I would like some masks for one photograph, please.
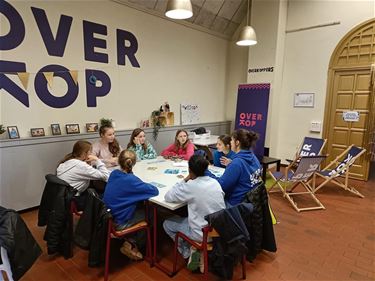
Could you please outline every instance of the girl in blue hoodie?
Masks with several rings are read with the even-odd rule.
[[[229,135],[222,135],[218,137],[218,138],[216,146],[217,150],[214,151],[213,160],[213,164],[218,167],[225,168],[231,161],[235,156],[236,155],[231,149],[231,136]]]
[[[144,208],[137,208],[137,203],[141,202],[159,194],[158,189],[152,185],[144,182],[132,173],[132,171],[137,159],[134,151],[124,150],[120,154],[118,160],[121,170],[114,170],[109,177],[104,194],[103,199],[107,207],[111,209],[111,213],[115,221],[117,230],[121,230],[132,226],[145,219],[145,213]],[[134,242],[128,240],[124,242],[121,252],[132,259],[141,259],[142,255],[138,250]]]
[[[246,193],[253,189],[256,185],[262,181],[261,177],[262,169],[259,161],[252,150],[259,136],[254,132],[243,129],[240,129],[233,132],[231,136],[231,148],[236,154],[236,155],[226,169],[223,175],[217,179],[225,193],[225,200],[231,205],[235,205],[242,202]]]

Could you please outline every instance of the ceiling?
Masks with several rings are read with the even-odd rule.
[[[247,0],[191,0],[193,8],[193,17],[185,20],[172,20],[173,21],[198,30],[202,31],[230,40],[242,21],[246,16],[247,4]],[[167,0],[111,0],[113,1],[166,19],[171,20],[164,15],[167,4]]]

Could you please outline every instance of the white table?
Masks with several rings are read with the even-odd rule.
[[[165,201],[164,197],[168,190],[173,187],[176,183],[182,180],[188,175],[188,162],[186,161],[175,162],[171,160],[164,159],[164,158],[160,156],[155,159],[149,160],[144,160],[137,162],[133,169],[133,173],[138,177],[145,182],[150,183],[158,183],[164,185],[164,187],[158,187],[159,195],[151,198],[148,200],[151,202],[171,210],[175,210],[186,205],[186,203],[170,203]],[[221,175],[225,169],[218,167],[213,166],[209,166],[209,170],[216,175]],[[166,169],[178,170],[178,174],[166,174],[165,171]],[[184,177],[179,179],[178,175],[182,175]]]
[[[175,162],[171,160],[166,160],[159,156],[157,159],[149,160],[144,160],[137,162],[133,169],[133,173],[143,181],[149,183],[156,183],[164,185],[163,187],[157,187],[159,191],[159,195],[151,198],[148,200],[152,203],[153,209],[153,255],[152,259],[155,266],[172,277],[172,271],[161,264],[157,259],[157,206],[161,206],[173,211],[186,205],[186,203],[170,203],[165,201],[164,197],[168,190],[173,187],[174,184],[184,179],[177,176],[180,175],[186,177],[188,174],[188,161]],[[224,169],[218,167],[210,166],[209,170],[216,175],[219,176],[224,172]],[[165,169],[178,170],[178,174],[166,174]]]
[[[202,146],[215,145],[219,136],[217,135],[210,135],[210,137],[209,138],[199,137],[195,137],[195,138],[191,140],[193,144],[200,146]]]
[[[150,183],[155,182],[166,186],[162,187],[158,187],[159,195],[151,198],[150,197],[149,201],[156,204],[171,210],[175,210],[181,207],[186,205],[186,203],[169,203],[164,200],[164,197],[168,190],[175,184],[183,179],[176,176],[181,175],[185,178],[188,174],[188,165],[187,161],[175,162],[171,160],[167,160],[160,156],[156,159],[150,160],[144,160],[137,162],[133,169],[133,173],[138,177],[145,182]],[[178,174],[167,174],[163,172],[167,169],[179,170]],[[148,169],[150,168],[157,168],[155,169]],[[179,167],[173,165],[179,165]]]

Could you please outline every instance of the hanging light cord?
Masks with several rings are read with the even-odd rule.
[[[249,4],[250,0],[247,0],[248,4],[247,11],[247,26],[249,26]]]

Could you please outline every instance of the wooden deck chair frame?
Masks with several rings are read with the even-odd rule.
[[[283,194],[283,197],[286,198],[297,212],[313,210],[325,209],[324,205],[321,203],[312,191],[315,185],[315,179],[314,175],[318,167],[315,167],[315,169],[310,171],[308,177],[302,180],[293,180],[293,175],[298,174],[299,172],[300,166],[299,164],[295,172],[291,169],[298,159],[295,159],[285,170],[284,175],[280,178],[276,178],[272,172],[268,172],[275,181],[275,183],[269,188],[269,193],[273,187],[277,185]],[[310,207],[299,208],[293,198],[296,195],[308,195],[314,200],[317,205],[318,206]],[[299,158],[300,162],[303,166],[304,159],[315,158],[320,158],[319,165],[323,159],[327,156],[306,156]],[[305,191],[299,192],[292,192],[298,185],[302,185],[305,189]],[[283,186],[282,183],[286,183],[290,185]],[[312,187],[310,184],[310,178],[312,182]]]
[[[315,175],[320,177],[324,179],[322,183],[316,187],[313,184],[313,193],[315,193],[329,182],[331,182],[340,187],[364,199],[364,196],[358,190],[353,187],[349,186],[349,182],[350,168],[355,161],[366,152],[366,149],[359,147],[362,151],[350,160],[343,166],[339,170],[335,171],[341,175],[326,176],[319,174],[319,170]],[[350,151],[350,149],[355,145],[351,145],[331,162],[331,163],[322,170],[323,171],[330,169],[333,165],[337,165],[341,163],[339,160]],[[344,183],[338,180],[339,177],[344,177]],[[344,170],[344,176],[340,174]]]
[[[302,149],[306,138],[311,138],[309,137],[304,137],[304,138],[298,147],[293,160],[287,159],[285,160],[288,161],[290,163],[295,162],[293,167],[296,167],[298,164],[299,159],[303,156],[301,156],[301,151]],[[327,142],[327,139],[322,139],[323,141],[323,143],[317,155],[315,156],[321,155],[322,152]],[[314,156],[312,155],[305,155],[308,156]]]

